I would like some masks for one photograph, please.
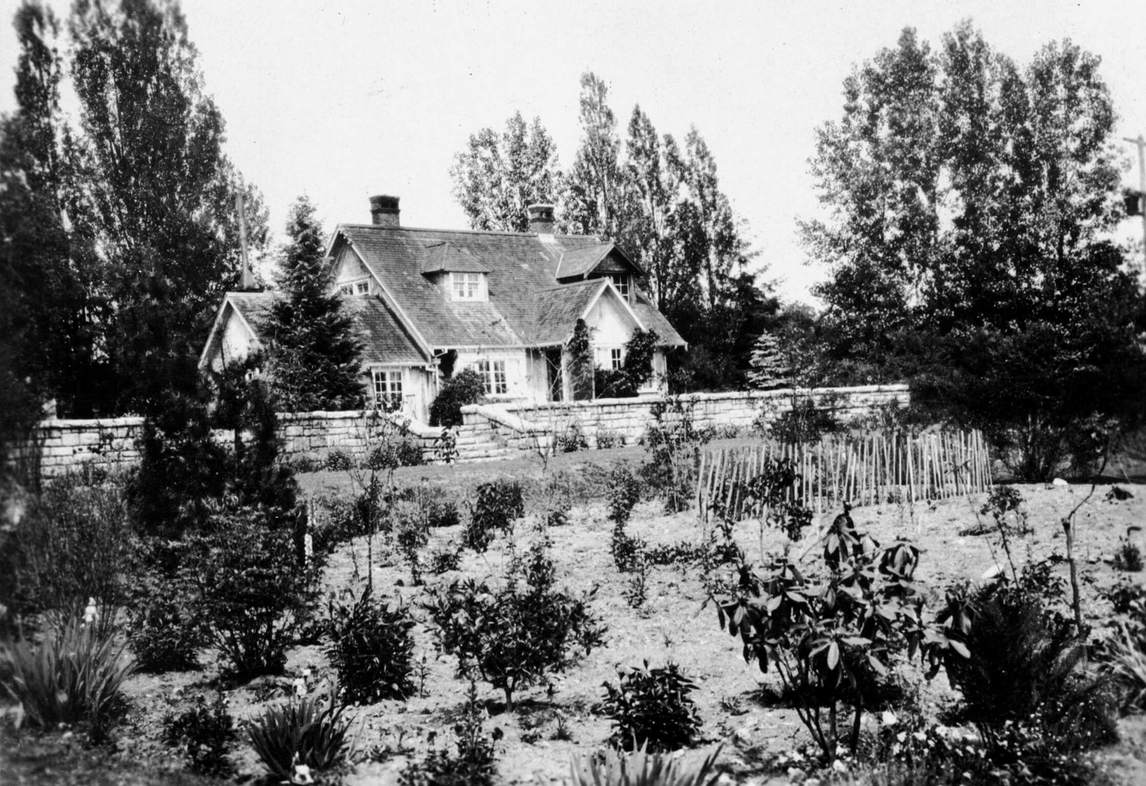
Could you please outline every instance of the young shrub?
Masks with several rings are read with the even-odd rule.
[[[767,435],[784,444],[812,443],[817,442],[825,435],[841,431],[841,426],[830,406],[818,407],[810,397],[800,399],[794,393],[791,406],[769,422],[766,427]]]
[[[126,599],[124,577],[130,567],[132,537],[122,487],[110,483],[97,486],[84,486],[71,477],[50,481],[17,526],[12,543],[4,547],[11,550],[9,567],[14,584],[11,596],[3,599],[6,604],[11,604],[10,613],[52,612],[66,618],[81,616],[91,597],[95,599],[101,624],[113,621],[115,609],[123,605]]]
[[[567,453],[588,449],[588,442],[578,421],[572,421],[566,428],[556,435],[556,447],[558,452]]]
[[[1116,629],[1115,637],[1109,644],[1103,668],[1104,673],[1108,675],[1121,694],[1123,709],[1137,711],[1146,710],[1146,630],[1140,625],[1121,623]]]
[[[331,642],[326,651],[332,665],[337,672],[344,699],[347,703],[371,704],[383,699],[404,699],[414,694],[417,689],[412,679],[414,642],[411,632],[414,622],[407,609],[399,603],[391,607],[372,596],[367,587],[357,599],[345,591],[339,600],[331,599],[328,606],[327,629]]]
[[[124,630],[139,671],[155,673],[198,669],[198,652],[207,642],[207,634],[202,620],[197,587],[187,570],[181,568],[188,547],[182,542],[150,538],[136,540],[131,570],[133,578],[126,607],[128,622]]]
[[[115,644],[114,631],[101,632],[94,626],[75,619],[48,630],[39,645],[24,639],[0,644],[0,686],[9,697],[22,706],[26,724],[48,731],[62,724],[83,724],[95,740],[101,739],[124,708],[121,687],[134,669],[122,646]]]
[[[337,703],[332,689],[325,701],[319,696],[296,697],[283,704],[269,708],[260,716],[247,724],[247,735],[250,743],[269,774],[277,782],[308,782],[296,776],[298,767],[304,767],[313,772],[330,772],[345,763],[349,747],[350,719],[344,716],[345,707]]]
[[[602,642],[604,629],[591,613],[588,604],[592,594],[577,598],[556,587],[555,571],[546,540],[539,540],[523,555],[515,555],[508,569],[503,586],[495,587],[469,579],[455,581],[432,596],[427,608],[437,628],[441,650],[457,656],[459,676],[470,678],[480,677],[505,693],[507,710],[512,710],[514,691],[536,683],[550,674],[565,671]]]
[[[453,427],[462,425],[461,406],[479,403],[485,396],[485,383],[482,376],[472,369],[464,369],[442,383],[439,393],[432,403],[430,410],[430,425],[437,426]]]
[[[440,575],[444,573],[459,570],[461,562],[461,551],[455,548],[442,547],[434,551],[430,556],[428,567],[429,572],[435,575]]]
[[[595,443],[595,447],[599,450],[611,449],[617,447],[622,447],[624,444],[624,436],[619,432],[599,428],[596,430]]]
[[[348,471],[354,468],[354,463],[350,456],[345,452],[341,450],[333,450],[327,454],[324,462],[326,470],[343,472]]]
[[[633,509],[639,501],[641,490],[640,483],[630,470],[624,466],[618,466],[610,473],[608,485],[609,518],[616,523],[622,525],[627,524]]]
[[[812,582],[786,557],[775,559],[762,576],[743,567],[735,597],[717,605],[720,624],[743,641],[745,660],[756,660],[763,672],[774,666],[788,694],[793,697],[799,718],[827,760],[835,759],[843,736],[840,723],[849,704],[853,720],[847,743],[853,752],[858,745],[863,713],[881,687],[876,680],[891,671],[896,654],[916,651],[924,635],[920,614],[922,600],[912,582],[919,555],[918,549],[902,539],[883,549],[869,536],[859,533],[847,513],[837,517],[825,535],[823,555],[826,577]]]
[[[219,650],[231,677],[241,681],[260,675],[280,673],[285,662],[286,650],[316,599],[318,568],[313,562],[305,566],[299,564],[292,533],[269,528],[261,511],[246,509],[216,516],[211,533],[195,539],[188,565],[192,565],[202,613],[211,641]]]
[[[806,505],[801,493],[800,475],[796,470],[797,465],[792,458],[777,459],[768,459],[758,474],[741,485],[743,498],[750,504],[765,526],[781,529],[791,541],[801,540],[803,530],[812,524],[813,510]],[[850,508],[845,503],[845,516]]]
[[[719,746],[698,763],[688,764],[684,760],[668,754],[647,752],[643,747],[627,753],[614,748],[608,748],[602,752],[580,755],[571,761],[571,777],[568,782],[569,786],[715,786],[721,774],[714,764],[720,752]]]
[[[524,516],[524,504],[522,488],[518,481],[507,479],[500,479],[478,485],[469,523],[463,537],[464,545],[480,553],[485,551],[491,542],[496,531],[507,532],[511,529],[513,521]]]
[[[180,749],[191,771],[198,774],[216,777],[226,777],[234,771],[234,765],[228,758],[228,749],[238,738],[233,719],[228,711],[226,696],[221,691],[216,694],[214,701],[209,704],[204,696],[198,694],[193,707],[178,714],[168,714],[164,720],[163,739],[166,744]]]
[[[1128,530],[1126,534],[1120,541],[1112,562],[1113,567],[1117,570],[1125,572],[1141,572],[1143,568],[1143,560],[1139,546],[1131,540],[1132,531]]]
[[[670,662],[666,666],[650,669],[646,660],[642,668],[634,668],[620,673],[618,684],[605,683],[606,695],[602,703],[603,712],[613,720],[613,732],[610,738],[612,744],[625,750],[637,748],[651,752],[670,751],[691,746],[699,731],[701,723],[696,706],[690,696],[697,686],[681,673],[676,664]]]
[[[695,491],[696,475],[695,452],[710,439],[712,433],[695,428],[693,420],[694,401],[675,396],[653,403],[650,408],[651,420],[642,439],[648,452],[648,458],[640,470],[641,478],[649,488],[656,490],[665,496],[667,512],[673,513],[687,510]]]
[[[487,738],[483,727],[486,714],[477,701],[476,684],[471,680],[463,717],[454,727],[456,739],[456,752],[452,753],[447,749],[434,749],[420,762],[412,760],[399,775],[399,786],[491,786],[496,772],[496,743],[504,736],[498,727]]]

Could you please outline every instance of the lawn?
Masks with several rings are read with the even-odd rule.
[[[674,662],[699,685],[694,696],[703,722],[703,748],[723,743],[720,764],[736,779],[759,776],[762,760],[808,740],[793,710],[768,699],[776,684],[742,659],[740,644],[721,630],[694,565],[670,565],[650,568],[645,604],[634,610],[623,600],[631,576],[617,572],[610,551],[611,523],[599,490],[609,466],[639,460],[639,448],[556,456],[546,472],[563,474],[580,498],[564,525],[548,528],[561,583],[576,591],[597,589],[591,606],[607,627],[604,645],[550,684],[521,692],[515,712],[505,713],[501,692],[479,683],[480,696],[491,714],[486,729],[501,728],[498,771],[501,782],[556,783],[567,775],[571,755],[599,748],[610,734],[610,720],[596,711],[606,681],[616,681],[618,668]],[[374,582],[383,594],[414,607],[420,620],[415,629],[420,694],[403,702],[389,700],[350,710],[355,718],[357,760],[346,781],[353,784],[394,783],[409,757],[423,755],[432,744],[446,745],[464,702],[466,683],[455,676],[455,658],[437,653],[434,634],[420,606],[428,587],[413,587],[410,572],[397,555],[375,543]],[[25,742],[11,749],[0,765],[4,782],[58,783],[50,764],[57,754],[75,763],[66,782],[141,782],[138,767],[144,763],[152,782],[194,783],[175,774],[180,764],[158,738],[164,715],[187,704],[191,694],[214,689],[219,674],[210,666],[200,671],[134,676],[126,687],[132,710],[115,737],[115,753],[101,771],[86,752],[69,749],[53,754]],[[940,603],[944,587],[959,579],[977,579],[1003,558],[995,536],[960,534],[975,524],[982,497],[908,508],[894,504],[854,509],[855,524],[884,544],[902,535],[913,539],[923,550],[917,577],[927,588],[930,606]],[[1084,616],[1099,632],[1112,624],[1111,606],[1099,594],[1120,578],[1109,562],[1128,526],[1146,521],[1146,486],[1132,485],[1130,499],[1109,499],[1109,486],[1099,486],[1075,516]],[[1032,531],[1011,541],[1014,558],[1024,563],[1066,553],[1060,520],[1086,496],[1091,486],[1021,486]],[[228,692],[231,711],[241,721],[291,694],[293,681],[309,672],[312,689],[334,675],[320,645],[294,647],[283,676],[260,678]],[[543,468],[535,458],[450,467],[404,468],[395,475],[398,484],[427,484],[453,496],[491,477],[540,478]],[[699,540],[702,534],[695,511],[667,515],[660,500],[647,500],[637,506],[628,530],[653,545]],[[536,537],[536,513],[528,512],[509,536],[499,536],[485,555],[465,551],[459,572],[424,577],[429,586],[461,576],[498,577],[513,546],[519,549]],[[1143,782],[1143,724],[1123,720],[1123,742],[1101,755],[1117,783]],[[336,592],[361,580],[367,569],[364,537],[338,545],[324,572],[324,593]],[[735,538],[752,562],[783,547],[783,537],[751,520],[736,525]],[[321,472],[300,477],[304,492],[317,498],[354,495],[358,484],[346,473]],[[924,710],[932,715],[955,699],[941,675],[931,682],[914,679]],[[432,530],[429,550],[458,541],[462,525]],[[261,768],[245,743],[234,756],[240,772],[256,774]],[[535,492],[527,497],[527,510],[535,510],[545,501]],[[813,523],[813,531],[826,525],[829,516]],[[1065,576],[1065,563],[1054,568]]]

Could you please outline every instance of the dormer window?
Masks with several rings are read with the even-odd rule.
[[[486,299],[484,274],[475,272],[450,272],[450,277],[452,294],[455,301],[480,301]]]
[[[370,283],[368,278],[363,278],[341,283],[338,286],[339,293],[345,296],[366,295],[370,294]]]
[[[610,273],[609,277],[613,285],[621,296],[628,299],[630,294],[630,276],[625,273]]]

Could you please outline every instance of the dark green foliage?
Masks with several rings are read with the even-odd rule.
[[[610,551],[615,565],[620,572],[625,573],[633,572],[641,569],[647,564],[646,555],[647,543],[642,539],[631,536],[626,532],[625,525],[619,522],[614,525],[611,536]]]
[[[1136,604],[1146,604],[1146,587],[1128,577],[1122,577],[1119,582],[1108,590],[1100,594],[1112,603],[1114,612],[1118,614],[1129,614]]]
[[[265,514],[247,508],[213,518],[210,532],[194,539],[184,564],[192,571],[201,613],[212,642],[219,650],[228,673],[238,681],[264,674],[280,673],[285,662],[285,652],[314,603],[319,572],[315,564],[299,565],[293,533],[269,527]]]
[[[346,592],[340,600],[331,599],[328,605],[327,630],[331,643],[325,650],[337,674],[345,703],[371,704],[383,699],[404,699],[414,694],[416,687],[412,678],[414,641],[411,632],[414,622],[406,608],[399,603],[389,607],[379,599],[374,598],[367,586],[358,598]]]
[[[678,750],[692,745],[700,729],[701,721],[695,704],[690,695],[696,688],[695,683],[683,675],[675,664],[670,662],[665,666],[650,669],[646,660],[642,669],[636,667],[620,673],[617,686],[606,682],[602,711],[612,719],[614,729],[609,742],[624,750],[644,749],[652,752]]]
[[[280,404],[289,411],[341,410],[358,409],[363,405],[363,385],[359,378],[361,345],[356,337],[352,320],[343,309],[341,295],[332,288],[333,269],[325,256],[325,237],[314,207],[303,195],[290,208],[286,229],[290,241],[281,260],[283,297],[274,303],[269,331],[274,338],[270,356],[273,381]]]
[[[486,712],[478,705],[475,683],[471,681],[463,716],[460,722],[455,724],[456,752],[452,752],[447,749],[434,749],[421,761],[411,760],[399,776],[399,786],[492,786],[496,770],[496,744],[503,736],[501,729],[496,727],[488,737],[484,733],[483,725]]]
[[[312,772],[328,772],[345,764],[350,745],[351,719],[344,716],[345,706],[338,704],[332,690],[325,701],[318,695],[293,699],[283,704],[269,708],[254,720],[247,723],[247,737],[269,775],[277,782],[290,782],[293,778],[295,764],[308,766]]]
[[[435,426],[454,427],[462,425],[461,408],[466,405],[479,403],[485,395],[485,381],[474,369],[465,369],[443,381],[438,393],[430,407],[430,424]]]
[[[448,572],[458,570],[461,563],[461,553],[458,549],[443,548],[433,552],[430,557],[427,567],[431,574],[438,575]]]
[[[1117,570],[1128,572],[1141,572],[1143,568],[1143,560],[1139,546],[1130,539],[1129,535],[1120,539],[1119,544],[1112,561],[1113,567]]]
[[[657,338],[656,332],[644,331],[637,329],[625,344],[623,365],[620,369],[596,370],[595,385],[595,395],[599,398],[637,397],[640,388],[652,377],[652,360]]]
[[[134,669],[113,631],[101,632],[95,627],[73,617],[48,630],[42,640],[36,644],[24,638],[0,644],[0,687],[7,696],[22,706],[27,725],[44,730],[55,730],[59,724],[83,724],[94,741],[103,741],[111,724],[122,715],[125,708],[121,688]]]
[[[344,472],[354,468],[354,462],[348,454],[340,450],[335,450],[327,453],[324,463],[325,470]]]
[[[210,514],[211,501],[220,499],[225,488],[227,458],[222,448],[213,441],[206,407],[197,394],[171,392],[164,395],[158,406],[145,418],[139,444],[140,464],[129,488],[129,501],[135,526],[144,534],[177,538],[187,531],[201,529]]]
[[[125,599],[125,580],[130,569],[131,534],[122,487],[109,483],[89,487],[69,477],[46,483],[38,499],[30,500],[29,508],[15,527],[0,559],[0,569],[6,573],[4,595],[0,599],[10,614],[23,616],[35,612],[50,612],[72,617],[82,614],[90,598],[94,598],[101,614],[101,622],[110,621]]]
[[[846,513],[834,522],[824,542],[825,580],[813,581],[785,557],[775,559],[761,575],[741,565],[739,585],[732,599],[718,603],[719,624],[743,642],[746,661],[756,660],[763,672],[774,667],[794,702],[800,719],[828,761],[836,756],[843,735],[839,722],[842,704],[852,705],[852,727],[847,741],[853,752],[858,744],[862,717],[871,695],[879,691],[878,681],[891,672],[899,654],[913,654],[923,641],[924,633],[920,614],[922,599],[912,582],[920,551],[902,539],[883,549],[868,535],[857,532]]]
[[[374,448],[367,457],[366,466],[372,470],[384,470],[407,466],[421,466],[424,462],[421,445],[417,439],[409,435],[396,435]]]
[[[809,397],[801,397],[793,395],[791,406],[779,414],[767,424],[767,434],[784,443],[809,443],[818,442],[824,435],[835,433],[841,430],[841,426],[830,406],[819,406]]]
[[[589,446],[579,422],[573,421],[564,429],[555,436],[556,448],[558,452],[567,453],[587,449]]]
[[[280,401],[260,375],[252,374],[242,393],[242,402],[234,422],[228,425],[234,432],[235,449],[233,478],[228,488],[228,505],[257,506],[265,510],[275,519],[275,525],[286,525],[295,513],[298,489],[292,468],[281,460],[281,446],[278,436],[278,420],[276,412]]]
[[[588,400],[594,398],[594,365],[591,329],[583,319],[577,319],[572,334],[565,347],[565,351],[568,355],[568,371],[571,384],[573,400]]]
[[[524,502],[521,484],[516,480],[500,479],[478,485],[475,490],[475,498],[470,519],[463,537],[465,546],[479,552],[484,552],[494,537],[495,532],[509,532],[515,520],[524,516]]]
[[[548,542],[537,541],[525,555],[515,555],[502,585],[494,586],[471,579],[457,580],[434,594],[427,607],[438,632],[439,643],[443,651],[457,656],[459,676],[479,677],[505,692],[507,709],[511,709],[515,691],[543,680],[549,674],[563,671],[601,644],[604,631],[589,609],[590,594],[578,599],[557,587],[554,564],[548,553]]]
[[[1114,739],[1113,699],[1101,683],[1084,673],[1085,648],[1070,620],[1047,607],[1047,596],[1062,596],[1061,586],[1048,584],[1046,571],[1037,567],[1025,571],[1016,582],[997,581],[975,589],[960,584],[948,592],[947,604],[938,617],[945,637],[954,644],[943,651],[942,662],[951,683],[963,696],[963,715],[975,724],[990,747],[1006,744],[1009,724],[1031,719],[1043,733],[1082,750]]]
[[[207,643],[207,633],[201,611],[197,587],[188,570],[181,568],[187,548],[182,542],[144,539],[137,542],[127,611],[129,623],[126,630],[128,641],[140,669],[147,672],[160,672],[190,670],[198,667],[198,650]]]
[[[237,732],[232,718],[228,711],[226,697],[220,690],[210,704],[203,695],[196,695],[193,707],[178,714],[169,714],[164,718],[163,739],[165,744],[181,749],[190,770],[198,774],[217,777],[226,777],[234,771],[234,765],[227,757],[228,749],[237,739]]]
[[[639,501],[641,491],[639,482],[627,466],[618,466],[610,473],[608,487],[609,511],[609,518],[617,524],[622,525],[627,523],[635,506]]]

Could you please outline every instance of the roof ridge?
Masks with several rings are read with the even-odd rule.
[[[561,289],[566,289],[579,286],[590,285],[602,285],[607,283],[608,279],[601,277],[587,279],[580,279],[575,281],[563,283],[559,283],[551,286],[543,287],[537,290],[539,292],[548,292]]]
[[[383,230],[396,230],[422,232],[445,232],[461,234],[487,235],[532,238],[540,238],[540,233],[520,232],[513,232],[492,230],[458,229],[426,227],[416,227],[403,225],[394,227],[350,222],[344,222],[336,225],[336,232],[339,228],[346,227],[358,229]],[[554,234],[553,237],[560,238],[571,238],[591,240],[601,243],[613,243],[613,241],[607,240],[598,235],[566,234]]]

